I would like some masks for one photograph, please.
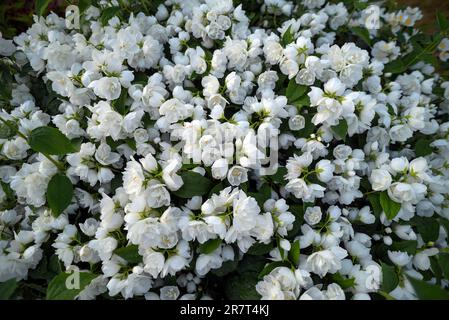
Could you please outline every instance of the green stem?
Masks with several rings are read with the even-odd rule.
[[[383,291],[379,291],[377,292],[387,300],[397,300],[394,297],[387,293]]]
[[[62,163],[52,158],[51,156],[44,153],[40,153],[43,155],[57,167],[60,171],[64,172],[65,170],[65,168]]]

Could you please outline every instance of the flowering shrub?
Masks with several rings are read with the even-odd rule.
[[[12,40],[0,38],[1,71],[0,106],[0,296],[6,298],[88,299],[103,298],[187,299],[449,299],[449,238],[449,85],[446,61],[449,57],[449,20],[437,15],[438,31],[430,36],[413,27],[422,16],[419,9],[402,9],[361,1],[214,0],[118,1],[80,1],[70,20],[56,15],[35,16],[33,26]],[[38,13],[45,12],[44,1],[38,1]]]

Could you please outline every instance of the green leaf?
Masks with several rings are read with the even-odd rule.
[[[123,116],[127,114],[128,110],[125,104],[128,97],[128,91],[123,89],[122,88],[120,95],[117,99],[112,101],[111,104],[114,110],[121,114]]]
[[[344,277],[337,272],[337,273],[331,275],[332,281],[333,281],[339,285],[343,290],[351,288],[355,285],[355,278],[348,278]]]
[[[258,192],[249,192],[248,195],[255,198],[259,206],[262,207],[266,200],[270,199],[271,197],[271,187],[267,184],[263,184],[261,188],[260,188]]]
[[[301,85],[297,84],[295,79],[294,78],[289,81],[286,91],[286,96],[288,100],[289,103],[293,103],[299,99],[304,96],[308,88],[308,87]]]
[[[79,0],[78,3],[78,7],[80,11],[80,13],[82,13],[88,9],[92,4],[92,0]]]
[[[438,256],[438,263],[441,268],[441,270],[446,280],[449,280],[449,253],[440,253]]]
[[[418,242],[415,240],[407,240],[405,241],[394,241],[392,245],[391,244],[391,249],[395,251],[402,251],[412,255],[416,254]]]
[[[310,97],[307,95],[305,95],[298,99],[299,100],[294,101],[294,105],[298,108],[305,107],[303,106],[309,107],[311,103],[310,102]]]
[[[53,266],[49,264],[49,258],[48,260],[46,256],[43,256],[37,267],[35,269],[29,270],[28,275],[30,278],[34,279],[45,280],[49,281],[55,277],[55,276],[61,272],[61,270],[55,271],[52,268]],[[56,258],[57,261],[57,255],[52,255],[50,259],[50,263],[52,263],[52,259]]]
[[[286,183],[286,179],[284,178],[287,173],[287,168],[285,167],[278,167],[278,168],[275,174],[268,176],[268,179],[277,184],[285,185]]]
[[[396,288],[399,283],[399,278],[394,266],[391,266],[386,264],[382,262],[381,264],[382,266],[382,281],[381,290],[386,292],[388,293],[392,291]]]
[[[295,240],[297,241],[294,241],[289,252],[289,259],[296,268],[299,264],[300,256],[300,244],[299,240]]]
[[[428,272],[433,272],[434,277],[435,275],[436,282],[439,286],[441,284],[441,280],[443,277],[443,273],[442,269],[438,260],[438,254],[437,256],[433,256],[429,257],[430,263],[430,269],[432,269]]]
[[[208,193],[212,186],[212,182],[208,179],[204,177],[200,174],[193,171],[188,171],[180,174],[181,177],[184,183],[182,187],[176,191],[173,192],[173,194],[181,198],[191,198],[195,196],[202,196]]]
[[[125,247],[118,248],[113,252],[131,264],[137,264],[141,262],[142,262],[142,257],[138,252],[138,246],[132,244]]]
[[[438,222],[433,218],[426,218],[416,217],[417,225],[418,232],[419,232],[425,242],[432,242],[437,240],[439,236],[439,232],[440,226]]]
[[[290,265],[288,262],[284,261],[273,261],[275,262],[268,263],[258,275],[259,279],[263,279],[264,276],[267,275],[276,268],[279,267],[290,267]]]
[[[378,217],[381,215],[382,211],[382,206],[381,206],[379,193],[372,193],[367,195],[368,200],[370,203],[373,210],[374,215],[377,217]]]
[[[385,65],[384,72],[385,73],[389,73],[396,74],[405,72],[407,69],[407,67],[401,59],[397,59]]]
[[[287,29],[282,36],[281,40],[281,44],[283,47],[287,47],[286,46],[294,41],[294,35],[292,31],[291,30],[291,24]]]
[[[236,269],[238,265],[238,262],[235,258],[234,260],[230,260],[223,262],[221,267],[217,269],[213,269],[212,268],[211,273],[219,277],[223,277],[236,270]]]
[[[69,178],[62,174],[58,173],[53,176],[49,182],[47,190],[46,197],[48,204],[51,209],[53,215],[58,216],[66,209],[71,202],[73,196],[74,190],[73,186]]]
[[[18,286],[18,283],[16,279],[14,278],[12,279],[5,281],[7,282],[0,283],[0,300],[7,300],[11,298]]]
[[[437,23],[441,31],[445,31],[449,30],[449,20],[439,11],[437,11],[437,13],[436,17]]]
[[[0,139],[9,139],[15,136],[17,131],[17,125],[14,121],[8,120],[7,119],[6,123],[2,122],[0,124]]]
[[[107,25],[110,19],[118,15],[121,10],[121,8],[119,7],[109,7],[103,10],[102,11],[100,18],[100,22],[101,22],[103,26]]]
[[[301,226],[303,222],[304,211],[304,207],[301,205],[289,205],[289,211],[295,216],[295,220],[293,223],[293,228],[290,230],[288,232],[287,238],[291,239],[296,237],[299,233]]]
[[[430,146],[431,140],[422,138],[417,141],[415,145],[415,153],[417,157],[423,157],[432,153],[433,151],[432,147]]]
[[[385,191],[384,191],[380,193],[380,203],[382,208],[385,213],[386,217],[390,220],[394,219],[399,212],[401,208],[401,204],[398,203],[390,199],[387,192]]]
[[[449,300],[449,292],[441,288],[440,286],[427,283],[427,282],[413,278],[414,277],[407,276],[407,277],[414,289],[419,300]]]
[[[334,126],[331,127],[332,131],[337,135],[337,138],[344,140],[345,140],[348,130],[348,126],[347,121],[343,118],[344,119],[340,119],[338,124]]]
[[[237,274],[232,276],[228,278],[225,283],[225,290],[226,298],[230,300],[259,300],[261,297],[257,292],[255,288],[258,282],[257,276],[253,273],[247,272],[243,274]]]
[[[58,275],[49,283],[47,291],[46,300],[72,300],[94,279],[99,275],[88,272],[79,272],[79,284],[78,288],[67,288],[66,282],[69,280],[67,284],[72,285],[77,285],[76,281],[71,281],[71,279],[66,279],[70,276],[77,278],[74,273],[67,273],[63,272]]]
[[[261,243],[256,243],[252,245],[246,253],[250,255],[254,255],[257,256],[266,254],[270,252],[273,248],[273,244],[271,242],[267,244]]]
[[[372,45],[370,36],[369,32],[366,28],[360,27],[354,27],[350,28],[350,31],[357,36],[362,40],[369,46],[371,46]]]
[[[211,239],[202,244],[199,245],[199,252],[203,254],[209,254],[216,250],[221,245],[222,241],[222,239],[218,238],[214,239]]]
[[[148,76],[143,72],[134,72],[134,77],[133,84],[142,84],[143,86],[147,85],[148,81]]]
[[[225,186],[225,185],[222,181],[220,182],[213,187],[210,191],[208,195],[209,195],[210,198],[212,194],[217,194],[226,187]]]
[[[35,11],[38,16],[43,16],[45,12],[46,11],[48,6],[51,2],[53,0],[36,0],[35,5]]]
[[[52,255],[49,260],[48,267],[48,269],[52,272],[56,273],[57,274],[61,273],[62,271],[61,265],[59,259],[57,255]]]
[[[223,277],[227,275],[236,270],[238,265],[239,265],[239,258],[240,256],[239,251],[235,246],[234,249],[234,259],[223,262],[220,268],[211,270],[211,273],[219,277]]]
[[[77,150],[68,138],[64,135],[56,128],[45,126],[32,130],[28,140],[29,145],[34,151],[49,155],[65,155],[65,154],[77,152]]]

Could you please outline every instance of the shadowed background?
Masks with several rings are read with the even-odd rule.
[[[410,6],[415,7],[420,7],[423,12],[424,17],[420,22],[420,24],[435,24],[435,19],[436,11],[438,10],[442,13],[447,17],[449,17],[449,0],[395,0],[400,5]]]

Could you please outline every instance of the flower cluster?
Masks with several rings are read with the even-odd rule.
[[[368,1],[208,0],[156,0],[149,8],[146,1],[98,1],[81,7],[80,26],[74,28],[54,13],[34,18],[34,25],[11,41],[0,37],[1,77],[5,84],[0,94],[0,286],[22,281],[34,285],[15,290],[16,297],[60,298],[93,299],[97,298],[196,299],[416,299],[449,295],[449,79],[442,71],[449,56],[449,22],[439,14],[437,34],[427,35],[413,27],[422,16],[420,9],[369,5]],[[69,290],[66,279],[79,276],[81,287]]]

